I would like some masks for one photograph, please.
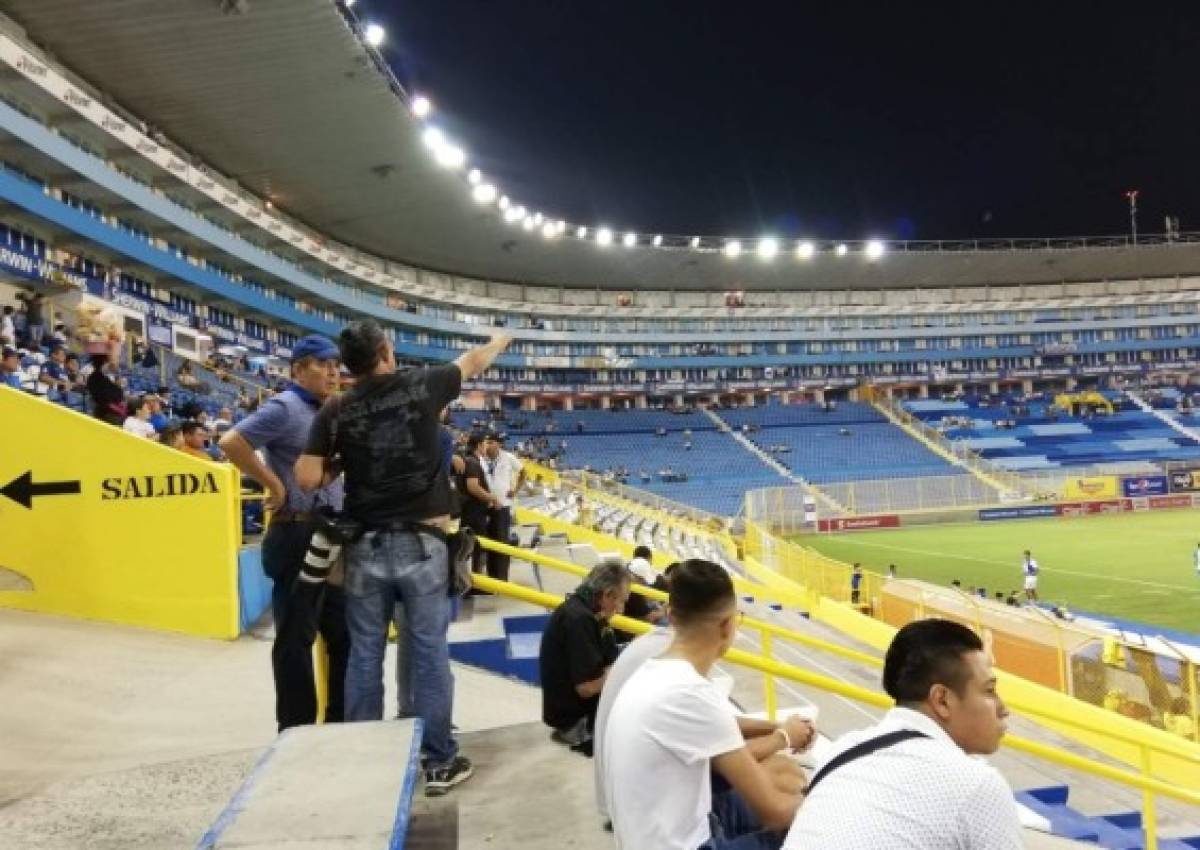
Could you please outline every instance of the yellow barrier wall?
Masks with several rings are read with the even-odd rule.
[[[0,388],[0,417],[6,437],[0,445],[0,566],[27,577],[33,589],[0,591],[0,606],[222,638],[235,638],[238,632],[237,548],[239,531],[236,471],[230,466],[203,461],[125,432],[78,413],[7,388]]]
[[[1143,766],[1141,748],[1132,741],[1154,744],[1158,749],[1151,756],[1150,773],[1158,778],[1190,788],[1200,788],[1200,748],[1168,733],[1076,699],[1055,689],[997,670],[1001,694],[1016,712],[1023,706],[1035,707],[1037,714],[1029,714],[1038,724],[1058,732],[1075,741],[1138,768]],[[896,631],[894,627],[856,611],[850,606],[822,598],[811,611],[812,619],[822,622],[881,651],[886,651]],[[1109,731],[1110,735],[1093,733],[1066,722],[1056,722],[1047,715],[1076,719],[1095,728]]]

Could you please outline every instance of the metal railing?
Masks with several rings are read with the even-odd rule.
[[[1024,494],[1024,482],[1019,476],[998,466],[965,446],[951,442],[944,434],[913,415],[894,400],[879,393],[873,393],[873,403],[884,414],[925,441],[991,486],[997,489],[995,500],[1000,502],[1001,490],[1018,495]]]
[[[1140,773],[1117,767],[1046,744],[1012,734],[1005,735],[1003,744],[1050,762],[1141,791],[1143,795],[1142,811],[1147,850],[1158,850],[1156,796],[1166,796],[1200,808],[1200,791],[1185,788],[1157,778],[1152,774],[1154,743],[1121,734],[1076,718],[1066,717],[1030,704],[1013,704],[1013,710],[1038,716],[1058,724],[1074,725],[1095,734],[1112,737],[1140,748],[1142,755]],[[781,678],[881,708],[890,708],[894,702],[884,694],[777,660],[771,654],[773,637],[779,636],[839,654],[853,651],[770,624],[746,619],[743,624],[760,631],[761,655],[731,648],[724,660],[763,673],[768,718],[775,719],[775,679]],[[472,580],[478,589],[520,600],[552,610],[562,603],[562,597],[476,574]],[[585,570],[560,560],[480,538],[480,546],[537,564],[577,575]],[[654,628],[647,623],[622,616],[611,619],[614,626],[626,632],[644,634]],[[876,667],[881,663],[877,657],[856,652],[853,660]],[[636,584],[632,590],[654,599],[662,599],[664,595]],[[1200,752],[1193,757],[1200,765]]]

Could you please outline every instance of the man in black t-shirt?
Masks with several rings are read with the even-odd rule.
[[[630,574],[621,563],[606,562],[594,567],[576,592],[568,596],[552,614],[543,635],[540,649],[539,668],[543,699],[543,721],[553,729],[552,738],[590,756],[592,735],[600,694],[609,670],[617,656],[616,641],[608,621],[613,616],[622,613],[630,592]]]
[[[349,325],[338,337],[341,360],[357,380],[353,389],[325,404],[315,417],[307,446],[296,465],[296,484],[307,492],[345,473],[345,514],[366,529],[362,537],[344,546],[346,613],[352,643],[345,685],[346,721],[381,720],[383,715],[383,665],[388,626],[396,603],[403,605],[413,682],[415,712],[421,719],[427,796],[440,796],[472,775],[472,767],[451,735],[453,688],[446,637],[449,621],[449,567],[445,533],[450,511],[450,489],[441,438],[440,412],[459,395],[461,381],[483,373],[512,340],[504,334],[448,364],[398,371],[391,342],[378,324],[370,320]]]

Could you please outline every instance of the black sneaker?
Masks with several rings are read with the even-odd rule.
[[[425,795],[429,797],[444,796],[452,787],[469,779],[473,774],[473,767],[469,759],[460,755],[455,757],[449,765],[437,768],[426,768],[425,773]]]
[[[583,741],[570,746],[570,750],[576,753],[582,754],[588,758],[593,758],[594,739],[590,737]]]

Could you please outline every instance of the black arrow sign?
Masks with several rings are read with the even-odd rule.
[[[33,499],[39,496],[47,496],[77,494],[81,493],[81,484],[80,480],[34,483],[32,479],[32,471],[27,471],[11,481],[0,489],[0,494],[28,509],[32,508]]]

